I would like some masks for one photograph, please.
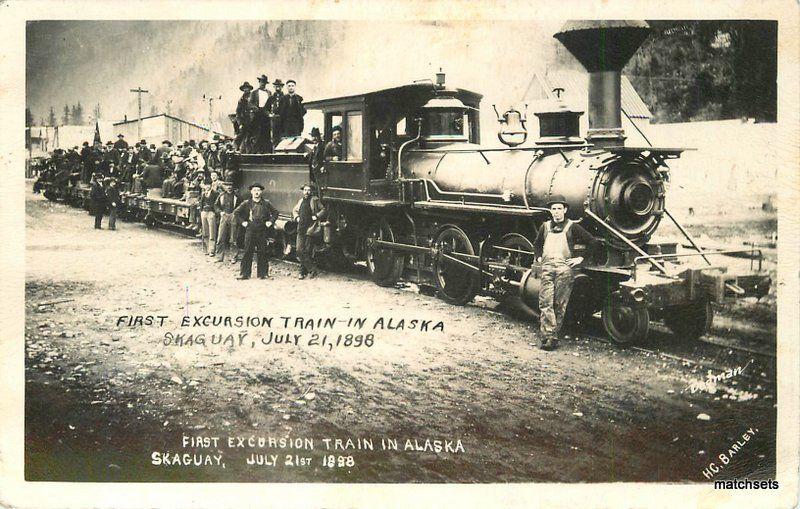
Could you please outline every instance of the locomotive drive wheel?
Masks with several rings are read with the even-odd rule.
[[[691,341],[697,339],[708,331],[712,325],[713,317],[713,310],[710,301],[702,301],[680,306],[676,306],[665,310],[664,321],[667,326],[679,339],[683,339]]]
[[[510,251],[498,250],[498,262],[528,268],[532,266],[534,258],[533,251],[533,243],[523,235],[515,233],[511,233],[504,236],[500,241],[499,246],[504,248],[530,252],[531,254]]]
[[[614,342],[621,346],[628,346],[633,343],[643,341],[646,339],[649,328],[649,313],[646,307],[634,307],[627,304],[615,302],[607,302],[602,310],[602,320],[606,331]]]
[[[402,274],[404,260],[402,255],[393,250],[374,246],[370,241],[377,240],[381,240],[389,242],[395,242],[395,234],[390,224],[384,218],[379,222],[372,225],[368,234],[367,239],[366,262],[368,270],[373,280],[377,285],[385,287],[393,286]]]
[[[477,278],[475,274],[455,262],[443,258],[441,254],[460,253],[471,255],[475,254],[472,244],[464,231],[457,227],[450,225],[440,230],[435,239],[434,245],[440,255],[434,260],[434,273],[438,296],[449,303],[457,305],[462,305],[468,302],[475,296],[477,289]]]

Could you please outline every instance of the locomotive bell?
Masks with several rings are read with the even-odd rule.
[[[498,121],[501,125],[501,129],[498,133],[498,138],[500,142],[510,147],[519,145],[525,142],[527,138],[527,130],[525,125],[526,117],[517,110],[511,108],[501,116],[498,113]],[[496,107],[495,112],[497,113]]]

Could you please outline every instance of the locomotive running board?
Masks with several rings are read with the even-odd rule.
[[[548,209],[534,209],[503,207],[498,206],[476,205],[437,201],[432,200],[423,202],[414,202],[412,207],[416,209],[431,210],[445,210],[481,213],[504,214],[527,217],[531,217],[548,212]]]

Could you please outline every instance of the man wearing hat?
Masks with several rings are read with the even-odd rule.
[[[80,152],[81,168],[81,182],[85,183],[89,183],[92,172],[94,168],[94,150],[90,147],[89,143],[85,141]]]
[[[109,220],[108,224],[109,230],[115,230],[118,208],[121,202],[120,194],[117,185],[117,179],[112,177],[104,180],[109,184],[105,191],[106,195],[106,202],[108,206],[109,216]]]
[[[237,104],[235,118],[237,127],[235,140],[237,149],[244,152],[248,151],[249,147],[249,139],[251,131],[252,115],[250,101],[250,97],[253,87],[249,82],[246,81],[238,88],[243,92]]]
[[[574,269],[582,263],[585,258],[575,255],[576,249],[582,245],[585,251],[590,252],[596,243],[595,238],[579,225],[567,218],[568,204],[563,195],[552,195],[547,203],[552,219],[543,223],[538,230],[534,246],[535,258],[541,261],[541,286],[539,294],[540,322],[540,329],[542,336],[541,349],[551,350],[557,347],[557,337],[560,333],[566,309],[568,304],[574,278]]]
[[[314,234],[309,235],[310,231],[318,222],[324,220],[327,212],[325,206],[318,197],[313,194],[315,190],[314,184],[310,183],[301,186],[302,196],[293,210],[293,219],[297,224],[297,232],[296,245],[298,258],[301,264],[299,278],[304,280],[307,275],[314,279],[318,273],[313,257],[316,238]]]
[[[264,187],[259,183],[250,184],[251,198],[241,203],[234,211],[234,215],[245,229],[245,240],[244,251],[241,263],[239,280],[249,279],[251,275],[253,256],[257,250],[257,274],[260,279],[265,279],[268,275],[269,269],[267,247],[267,233],[274,227],[274,223],[278,216],[278,211],[262,194]]]
[[[129,144],[124,139],[124,135],[122,134],[118,134],[118,139],[113,145],[115,149],[120,150],[120,151],[128,148]]]
[[[236,208],[239,204],[238,196],[233,192],[233,186],[231,182],[227,181],[221,181],[221,191],[215,203],[215,210],[219,215],[219,225],[217,237],[217,262],[224,262],[226,251],[236,248],[237,230],[238,225],[233,213]]]
[[[291,79],[286,82],[287,89],[287,93],[282,97],[280,107],[280,114],[282,127],[281,136],[289,137],[300,136],[302,133],[304,122],[303,118],[306,113],[306,109],[303,103],[303,98],[295,92],[296,84],[295,80]]]
[[[164,168],[167,159],[172,150],[172,143],[168,140],[163,140],[161,146],[158,147],[155,152],[155,157],[150,161],[154,164],[157,164],[163,168]]]
[[[89,197],[89,211],[94,217],[94,229],[102,229],[101,223],[106,207],[106,195],[102,185],[103,174],[97,172],[92,175],[91,187]]]
[[[309,162],[310,175],[313,181],[317,182],[324,163],[323,150],[324,152],[324,145],[319,128],[313,127],[309,134],[313,148],[310,155]]]
[[[146,140],[142,139],[139,143],[138,158],[142,160],[146,163],[150,163],[152,159],[153,155],[148,146]]]
[[[267,104],[267,108],[270,121],[270,136],[273,146],[277,145],[280,141],[283,127],[282,128],[281,105],[283,100],[284,94],[282,90],[284,84],[281,79],[277,79],[272,83],[275,90]]]
[[[266,88],[269,82],[267,75],[263,74],[257,78],[259,84],[259,88],[253,91],[250,96],[251,111],[253,111],[252,148],[252,153],[267,153],[269,149],[270,134],[268,110],[268,104],[272,95],[270,91]]]

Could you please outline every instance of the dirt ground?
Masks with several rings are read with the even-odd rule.
[[[236,268],[204,257],[198,240],[122,222],[117,232],[93,230],[91,216],[29,193],[27,200],[26,279],[26,479],[105,481],[463,482],[601,482],[624,481],[697,482],[738,477],[769,478],[775,475],[776,384],[774,358],[702,343],[685,344],[658,327],[644,350],[619,348],[590,337],[599,327],[567,340],[553,353],[538,349],[537,325],[499,313],[489,300],[458,308],[405,288],[378,288],[359,270],[299,282],[296,265],[273,261],[270,280],[235,281]],[[774,352],[774,314],[756,322],[724,318],[714,334]],[[271,327],[191,326],[195,316],[272,317]],[[682,359],[701,360],[717,375],[741,366],[743,370],[712,386],[699,387],[707,369]],[[119,316],[166,315],[164,326],[118,324]],[[177,452],[217,464],[198,466],[163,465],[165,456],[172,464]],[[194,335],[194,345],[164,345],[166,333]],[[299,334],[298,343],[264,344],[270,334]],[[331,317],[340,320],[330,329],[310,328],[313,320]],[[261,454],[278,465],[247,464],[252,454]],[[411,320],[430,320],[429,330],[411,329]],[[301,448],[281,447],[280,438],[299,439]],[[362,330],[346,321],[352,318],[365,318]],[[191,437],[202,437],[199,443],[184,445]],[[203,332],[205,346],[195,340]],[[186,315],[190,326],[180,327]]]

